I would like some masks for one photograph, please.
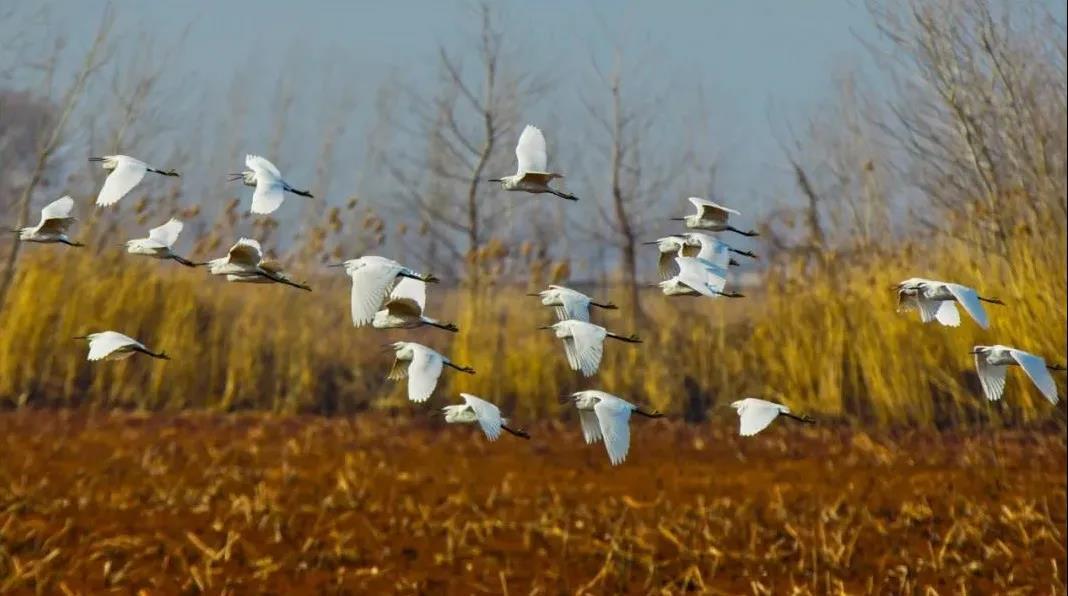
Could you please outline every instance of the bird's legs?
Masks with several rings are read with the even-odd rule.
[[[610,332],[606,332],[606,336],[617,340],[622,341],[629,343],[642,343],[642,341],[636,334],[632,334],[629,336],[623,336]]]
[[[461,372],[469,374],[475,374],[476,371],[472,368],[468,366],[460,366],[445,359],[444,364]]]
[[[424,323],[434,327],[452,332],[457,332],[459,331],[458,327],[454,324],[450,322],[440,322],[435,320],[429,319],[425,319]]]
[[[551,188],[547,188],[547,192],[552,194],[563,199],[574,201],[578,201],[579,198],[571,194],[567,193]]]
[[[610,302],[603,303],[599,303],[591,301],[589,305],[608,310],[617,310],[618,306]]]
[[[714,293],[724,297],[731,298],[743,298],[746,296],[740,293],[734,292],[727,292],[717,291],[713,290]]]
[[[518,437],[530,440],[530,436],[525,430],[519,429],[514,429],[509,427],[508,425],[502,424],[501,428],[506,431]]]
[[[58,240],[58,242],[74,247],[83,247],[86,246],[82,243],[74,242],[67,239],[62,239],[62,238]]]
[[[639,407],[634,410],[634,413],[638,414],[645,417],[652,418],[659,418],[665,416],[660,412],[655,410],[649,411],[643,409]]]
[[[1051,365],[1047,365],[1047,369],[1051,370],[1052,371],[1064,371],[1068,370],[1064,365],[1057,364],[1053,364]]]
[[[169,258],[187,267],[196,267],[206,265],[206,263],[200,262],[193,262],[180,256],[175,254],[170,254]]]
[[[1002,300],[995,298],[989,298],[981,296],[977,296],[978,300],[989,303],[993,304],[1002,305],[1006,305]]]
[[[732,248],[728,248],[729,252],[730,252],[744,256],[754,259],[759,259],[759,257],[750,251],[743,251],[738,249]]]
[[[729,225],[725,228],[729,231],[748,237],[752,237],[759,236],[759,233],[753,230],[744,231]]]
[[[272,281],[307,291],[312,291],[309,286],[292,281],[286,278],[260,269],[257,271],[257,275],[264,277]]]
[[[173,177],[180,177],[180,174],[176,170],[171,170],[165,171],[153,168],[147,168],[148,172],[156,173],[164,176]]]
[[[164,352],[154,352],[146,348],[140,347],[132,347],[133,350],[147,355],[159,359],[168,360],[171,358]]]
[[[806,415],[801,415],[799,416],[791,413],[785,412],[780,412],[784,416],[803,423],[811,424],[815,424],[816,420]]]

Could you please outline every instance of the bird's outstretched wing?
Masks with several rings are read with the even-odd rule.
[[[248,168],[258,174],[262,172],[274,178],[281,180],[281,174],[277,167],[271,162],[262,156],[249,154],[246,157],[245,163]]]
[[[479,424],[486,436],[490,441],[494,441],[498,439],[501,433],[503,421],[497,406],[476,396],[461,392],[461,396],[476,415]]]
[[[1010,349],[1010,353],[1038,389],[1055,406],[1059,400],[1056,384],[1047,367],[1044,359],[1033,354],[1017,349]]]
[[[740,419],[740,436],[753,436],[767,427],[781,412],[788,412],[788,409],[784,406],[763,400],[752,398],[748,398],[738,412]]]
[[[241,238],[231,247],[228,253],[228,258],[229,262],[235,265],[250,267],[256,267],[262,259],[262,248],[257,240],[246,238]]]
[[[599,420],[597,415],[594,411],[584,410],[579,410],[579,417],[585,442],[589,444],[595,443],[601,439],[601,429]]]
[[[359,327],[370,323],[382,305],[390,288],[396,279],[397,265],[383,262],[373,262],[358,268],[350,270],[352,285],[350,305],[353,325]]]
[[[395,358],[390,370],[387,375],[387,380],[399,381],[407,378],[410,361],[407,361]]]
[[[589,377],[597,373],[603,354],[603,344],[606,337],[606,330],[600,326],[575,321],[570,325],[571,337],[571,347],[573,354],[572,368],[581,372],[584,376]]]
[[[547,166],[547,159],[546,142],[541,129],[527,124],[520,136],[516,148],[516,154],[519,174],[530,172],[546,172]]]
[[[963,307],[968,314],[984,329],[989,328],[989,320],[976,291],[973,289],[959,284],[951,283],[946,283],[945,286],[953,296]]]
[[[700,259],[704,260],[722,269],[726,269],[729,265],[730,258],[728,245],[707,234],[699,233],[690,233],[687,237],[699,243],[699,249],[695,255],[684,252],[684,256],[695,256]]]
[[[629,448],[630,438],[629,421],[633,407],[623,400],[615,399],[601,399],[594,407],[611,465],[617,465],[625,461]]]
[[[678,279],[684,284],[704,296],[711,297],[717,296],[709,284],[712,279],[712,273],[710,272],[706,263],[696,258],[690,257],[676,257],[675,261],[679,269]]]
[[[589,322],[589,298],[582,294],[577,292],[568,290],[569,291],[560,291],[558,295],[562,306],[557,307],[557,316],[562,320],[575,320],[585,322]]]
[[[72,213],[74,204],[73,199],[69,196],[65,196],[50,203],[41,209],[41,220],[38,227],[38,232],[44,234],[53,234],[64,233],[69,227],[73,221]]]
[[[123,334],[113,331],[105,331],[91,335],[89,343],[89,351],[87,359],[90,361],[98,361],[104,359],[115,351],[125,346],[134,346],[145,347],[139,342]]]
[[[101,206],[109,206],[115,204],[133,189],[144,177],[147,171],[147,165],[139,160],[124,156],[117,156],[118,162],[116,167],[106,178],[103,186],[97,198],[96,205]]]
[[[658,260],[658,272],[662,280],[663,279],[668,279],[678,274],[678,268],[676,260],[676,255],[678,255],[679,251],[674,252],[660,252]]]
[[[1006,371],[1007,367],[1004,365],[994,365],[989,363],[985,355],[981,354],[975,354],[974,357],[977,374],[984,393],[988,400],[993,401],[997,401],[1002,397],[1006,383]]]
[[[937,314],[941,308],[943,302],[925,299],[918,296],[915,300],[915,304],[919,311],[922,323],[929,323],[937,319]],[[950,321],[948,313],[942,316]]]
[[[701,219],[707,219],[721,223],[725,223],[728,219],[730,215],[741,215],[738,211],[718,205],[717,203],[697,197],[690,197],[689,201],[697,209]]]
[[[431,395],[435,388],[443,368],[443,356],[428,348],[419,345],[414,351],[413,357],[408,369],[408,396],[410,400],[417,403],[426,401]]]
[[[183,222],[173,218],[164,224],[149,230],[148,238],[163,247],[171,248],[176,241],[183,227]]]
[[[403,299],[409,299],[415,302],[420,312],[425,311],[426,297],[426,283],[421,280],[406,277],[401,279],[396,284],[390,292],[389,296],[391,300]]]

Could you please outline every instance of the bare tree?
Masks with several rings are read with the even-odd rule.
[[[106,43],[112,26],[112,13],[109,7],[104,14],[92,43],[86,53],[80,67],[67,87],[59,102],[56,117],[43,132],[36,147],[34,163],[29,180],[23,188],[17,203],[17,227],[25,226],[29,216],[30,203],[34,193],[49,165],[52,157],[63,141],[65,128],[70,117],[82,96],[88,81],[101,65]],[[16,240],[12,245],[0,272],[0,309],[2,309],[16,273],[21,242]],[[46,66],[45,78],[50,83],[55,74],[59,51],[56,51]],[[45,88],[52,88],[49,83]]]

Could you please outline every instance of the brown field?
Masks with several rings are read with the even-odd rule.
[[[0,415],[0,592],[75,593],[387,593],[659,593],[697,590],[723,594],[856,593],[1065,593],[1066,445],[1062,429],[944,433],[907,431],[872,434],[828,426],[803,429],[780,423],[752,440],[734,437],[730,416],[702,426],[636,419],[630,460],[613,470],[600,446],[586,447],[573,420],[534,424],[530,443],[507,436],[491,445],[472,427],[447,427],[431,419],[402,420],[373,414],[352,419],[241,414],[98,414],[27,410]]]

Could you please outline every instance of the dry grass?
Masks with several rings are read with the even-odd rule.
[[[349,419],[255,415],[138,415],[24,411],[0,416],[4,456],[0,461],[0,590],[46,593],[172,592],[252,593],[256,592],[635,593],[696,590],[727,594],[834,593],[1064,593],[1066,444],[1062,435],[1018,432],[869,434],[841,429],[780,426],[746,442],[731,434],[729,419],[698,427],[663,421],[635,421],[633,457],[621,468],[609,468],[602,448],[583,446],[575,421],[536,425],[532,442],[504,438],[490,445],[471,427],[440,427],[429,421],[402,421],[376,414]]]

